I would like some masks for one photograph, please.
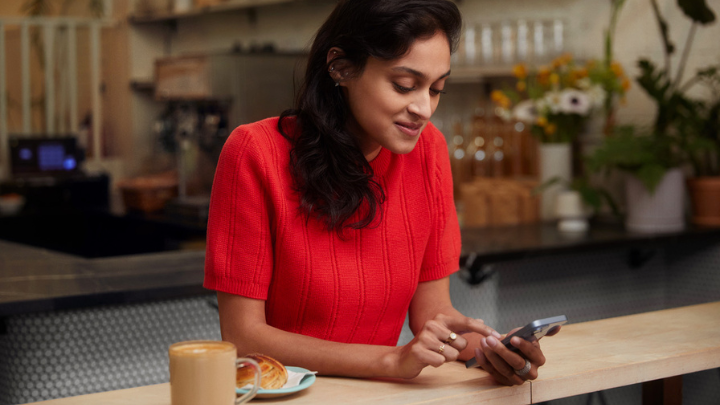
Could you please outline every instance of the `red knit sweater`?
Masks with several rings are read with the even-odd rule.
[[[407,155],[397,155],[383,148],[371,163],[377,179],[386,193],[382,221],[376,221],[377,226],[356,230],[347,230],[342,239],[313,218],[308,223],[299,210],[298,195],[293,191],[291,175],[288,169],[290,144],[277,130],[277,117],[236,128],[228,139],[220,157],[213,186],[208,229],[204,287],[266,301],[266,319],[268,324],[287,331],[339,342],[396,345],[410,302],[419,282],[446,277],[459,268],[460,234],[453,203],[451,174],[446,142],[442,134],[430,123],[423,132],[415,149]]]

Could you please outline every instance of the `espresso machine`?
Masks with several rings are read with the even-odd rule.
[[[165,214],[175,220],[196,225],[206,224],[213,177],[219,156],[226,139],[237,126],[277,115],[293,106],[295,88],[301,77],[306,59],[302,54],[229,52],[225,53],[177,56],[160,59],[155,64],[155,98],[165,103],[165,109],[155,122],[155,135],[165,149],[175,154],[178,177],[178,198],[169,202],[165,209]]]

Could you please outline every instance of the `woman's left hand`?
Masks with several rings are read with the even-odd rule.
[[[544,365],[546,360],[543,354],[538,340],[528,341],[518,337],[511,338],[511,344],[519,350],[520,354],[515,353],[507,348],[495,336],[488,336],[481,339],[480,347],[475,349],[475,357],[479,366],[490,374],[500,383],[506,385],[521,385],[527,380],[535,380],[538,376],[538,368]],[[520,372],[526,367],[526,358],[530,365],[530,369],[526,373]],[[560,328],[558,327],[546,336],[551,336],[559,332]],[[514,329],[511,334],[518,329]]]

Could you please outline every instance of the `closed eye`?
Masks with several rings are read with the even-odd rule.
[[[408,87],[402,86],[396,83],[393,83],[393,84],[397,91],[403,94],[416,90],[416,87]],[[430,92],[435,96],[442,94],[447,94],[446,91],[439,89],[430,88]]]
[[[415,87],[405,87],[393,82],[393,84],[397,91],[404,94],[405,93],[407,93],[416,89]]]

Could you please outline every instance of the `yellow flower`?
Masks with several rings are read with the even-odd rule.
[[[498,105],[503,108],[508,109],[510,106],[511,102],[510,100],[502,91],[498,90],[494,90],[491,94],[491,100]]]
[[[566,53],[564,54],[559,56],[552,61],[552,65],[554,69],[556,69],[566,65],[572,62],[573,58],[571,54],[570,53]]]
[[[549,79],[551,72],[551,71],[548,67],[544,66],[538,69],[537,78],[539,84],[544,86],[549,84]]]
[[[617,62],[612,62],[610,68],[613,73],[616,77],[621,77],[625,74],[624,73],[622,66]]]
[[[560,82],[560,78],[558,74],[556,73],[552,73],[549,78],[551,84],[556,85]]]
[[[541,116],[537,118],[536,125],[537,125],[541,127],[545,127],[548,123],[547,118]]]
[[[550,123],[544,127],[544,131],[546,135],[552,135],[556,132],[557,128],[556,124],[554,124]]]
[[[525,81],[523,80],[521,80],[517,82],[516,87],[517,91],[522,92],[526,90],[527,86]]]
[[[515,76],[516,77],[521,80],[524,80],[527,76],[528,73],[526,65],[521,63],[514,66],[512,71]]]
[[[627,77],[623,77],[621,84],[621,86],[624,92],[627,92],[631,86],[631,82],[630,81]]]

